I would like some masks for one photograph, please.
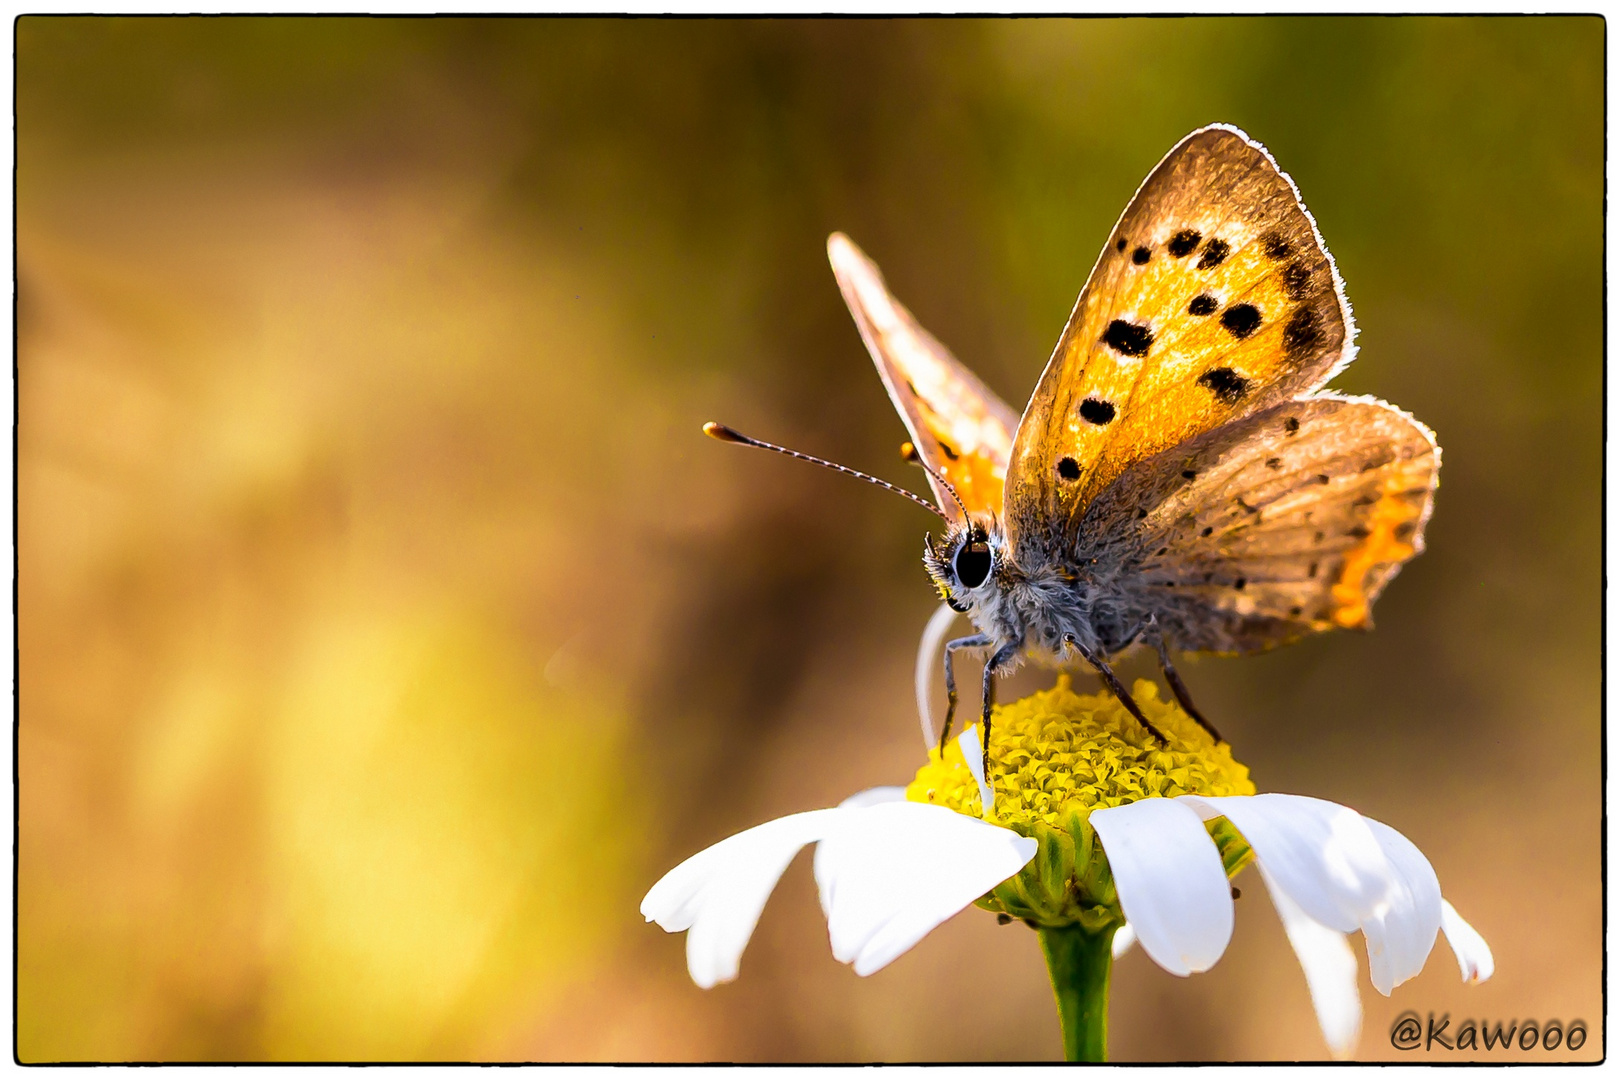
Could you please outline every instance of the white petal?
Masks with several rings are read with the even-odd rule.
[[[1362,1010],[1357,987],[1357,961],[1347,936],[1312,919],[1281,890],[1275,886],[1261,866],[1260,871],[1304,972],[1314,1009],[1327,1044],[1336,1058],[1344,1059],[1351,1055],[1359,1038],[1362,1020]]]
[[[1208,969],[1222,956],[1233,930],[1233,909],[1229,884],[1217,849],[1194,810],[1175,799],[1151,798],[1118,807],[1094,811],[1089,818],[1105,849],[1123,911],[1148,955],[1163,969],[1182,976]]]
[[[1127,953],[1136,943],[1135,929],[1127,922],[1117,930],[1111,942],[1111,950],[1113,959],[1117,960]]]
[[[853,964],[858,975],[872,974],[909,949],[930,931],[1022,868],[1035,854],[1038,844],[1011,831],[931,804],[892,802],[843,812],[834,831],[821,844],[815,868],[828,919],[832,949],[837,960]]]
[[[1441,923],[1441,891],[1430,862],[1407,838],[1389,826],[1370,818],[1364,818],[1395,873],[1386,906],[1362,924],[1368,947],[1370,976],[1375,988],[1387,996],[1393,988],[1420,973],[1432,949]]]
[[[942,603],[926,624],[919,643],[915,672],[916,696],[925,749],[932,749],[938,742],[932,719],[930,689],[942,668],[943,648],[958,614],[948,604]]]
[[[757,826],[719,842],[684,861],[652,886],[641,905],[641,914],[670,932],[687,931],[688,971],[696,984],[705,989],[736,977],[741,955],[755,928],[768,896],[795,855],[804,845],[825,836],[842,814],[865,812],[828,809],[795,814]]]
[[[1220,797],[1182,796],[1176,800],[1197,808],[1205,819],[1225,815],[1244,837],[1274,883],[1316,921],[1341,932],[1353,932],[1387,904],[1395,872],[1364,818],[1353,810],[1324,800],[1292,795],[1264,794]]]
[[[1467,983],[1476,983],[1488,980],[1494,972],[1494,959],[1490,949],[1481,935],[1459,915],[1450,903],[1441,899],[1441,926],[1457,958],[1463,981]]]
[[[958,744],[968,768],[977,782],[981,799],[981,816],[987,817],[993,808],[994,792],[985,775],[983,765],[983,746],[980,739],[979,725],[975,724],[963,731],[958,738]]]
[[[837,830],[833,830],[831,835],[817,844],[813,860],[814,875],[817,882],[820,901],[824,915],[831,913],[830,887],[836,875],[825,867],[835,862],[839,859]],[[884,786],[866,790],[849,797],[839,804],[841,808],[861,808],[890,802],[905,801],[904,787]]]

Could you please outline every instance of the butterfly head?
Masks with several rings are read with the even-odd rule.
[[[956,611],[967,612],[996,587],[996,578],[1004,563],[1004,540],[999,531],[978,521],[970,520],[953,526],[939,542],[929,538],[925,546],[924,563],[941,597]]]

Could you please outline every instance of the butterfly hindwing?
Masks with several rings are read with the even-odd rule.
[[[1373,399],[1319,395],[1264,410],[1133,465],[1089,507],[1079,530],[1079,541],[1115,574],[1131,581],[1142,610],[1155,611],[1174,647],[1196,651],[1252,652],[1333,627],[1368,628],[1372,602],[1405,561],[1421,551],[1439,466],[1439,449],[1430,430],[1394,407]]]
[[[1017,418],[1013,411],[922,327],[888,292],[878,267],[846,237],[836,232],[828,240],[829,258],[843,294],[892,399],[906,425],[922,460],[951,483],[968,513],[998,514],[1002,508],[1004,482]],[[955,500],[930,477],[938,504],[953,521],[962,516]]]
[[[1354,330],[1335,268],[1292,183],[1262,147],[1231,127],[1216,126],[1196,131],[1171,151],[1142,185],[1111,235],[1018,427],[1007,481],[1006,516],[1010,542],[1049,552],[1067,546],[1089,504],[1130,465],[1245,415],[1318,388],[1351,358]]]

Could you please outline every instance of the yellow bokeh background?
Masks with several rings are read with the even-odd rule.
[[[1261,787],[1339,799],[1403,830],[1429,855],[1449,896],[1496,949],[1496,979],[1465,989],[1445,951],[1389,1000],[1364,982],[1363,1058],[1401,1058],[1386,1036],[1398,1012],[1586,1021],[1593,1035],[1579,1054],[1497,1053],[1494,1058],[1594,1060],[1602,1054],[1599,721],[1604,25],[1598,18],[842,21],[115,19],[23,17],[17,25],[19,844],[16,1049],[21,1060],[1055,1060],[1061,1047],[1035,935],[970,909],[882,973],[861,980],[831,959],[805,858],[789,869],[732,984],[703,993],[685,977],[681,939],[644,924],[635,908],[649,884],[683,857],[743,827],[911,777],[923,758],[911,695],[911,655],[934,601],[917,561],[925,515],[843,479],[703,440],[710,418],[915,485],[894,451],[903,436],[824,263],[825,235],[844,229],[882,264],[898,296],[1008,401],[1022,405],[1119,210],[1161,154],[1195,126],[1224,119],[1266,143],[1298,183],[1337,259],[1361,328],[1361,358],[1334,385],[1390,399],[1436,428],[1446,455],[1428,550],[1387,591],[1372,635],[1333,634],[1258,658],[1189,661],[1183,673]],[[1300,972],[1257,880],[1241,880],[1237,935],[1215,971],[1178,981],[1135,953],[1116,966],[1111,1045],[1118,1060],[1323,1057]],[[1026,668],[1003,693],[1050,686],[1052,673]]]

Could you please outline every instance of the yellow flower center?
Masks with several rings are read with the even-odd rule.
[[[1120,805],[1148,797],[1193,794],[1215,796],[1255,794],[1247,768],[1233,758],[1228,744],[1216,742],[1176,704],[1160,701],[1155,683],[1139,679],[1132,692],[1147,718],[1167,737],[1169,746],[1161,746],[1110,692],[1078,696],[1064,673],[1052,689],[994,709],[989,750],[991,782],[995,789],[994,812],[986,819],[1008,827],[1040,821],[1055,826],[1063,810],[1074,802],[1087,810]],[[935,749],[905,792],[909,800],[934,803],[977,817],[983,815],[978,784],[967,767],[957,742],[951,741],[942,760]]]
[[[989,779],[995,790],[994,808],[987,820],[1039,841],[1041,850],[1026,868],[980,901],[980,906],[1042,925],[1082,923],[1094,929],[1123,922],[1104,855],[1087,820],[1092,811],[1152,797],[1252,795],[1256,790],[1245,767],[1174,703],[1161,701],[1155,683],[1139,679],[1132,692],[1146,717],[1167,737],[1164,747],[1109,692],[1078,696],[1063,674],[1052,689],[994,709],[989,750]],[[935,749],[906,790],[908,800],[934,803],[974,817],[983,816],[979,787],[954,740],[942,756]],[[1248,860],[1248,846],[1224,818],[1207,823],[1230,876]]]

